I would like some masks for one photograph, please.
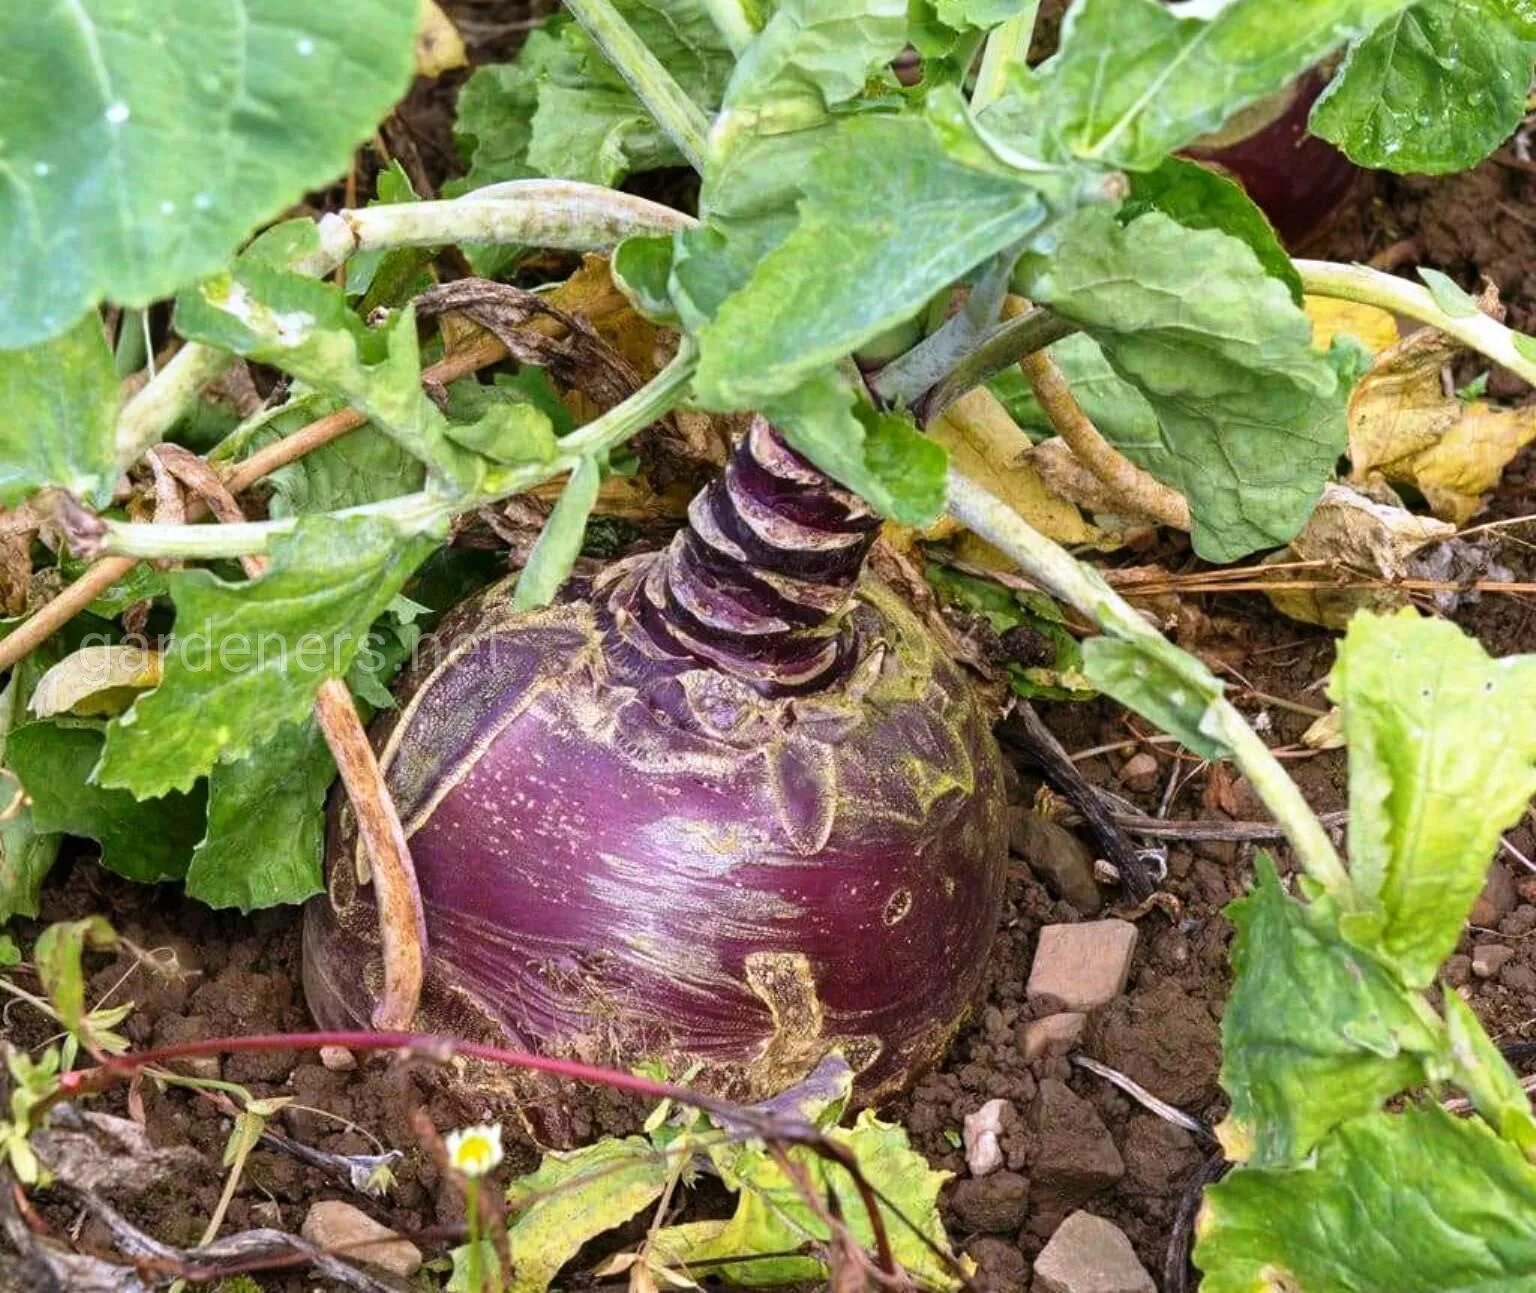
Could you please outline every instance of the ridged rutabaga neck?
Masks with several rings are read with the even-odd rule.
[[[627,608],[657,645],[708,663],[769,693],[815,690],[840,676],[852,657],[853,641],[840,622],[881,522],[858,497],[842,489],[787,446],[764,420],[756,418],[723,472],[691,502],[688,526],[644,573],[643,589],[632,589]]]

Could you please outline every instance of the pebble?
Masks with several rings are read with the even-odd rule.
[[[418,1248],[352,1205],[341,1201],[328,1200],[313,1203],[300,1227],[303,1238],[320,1248],[335,1252],[338,1257],[364,1262],[405,1279],[415,1274],[423,1265],[423,1256]]]
[[[987,1101],[975,1112],[965,1116],[963,1126],[963,1143],[965,1147],[967,1166],[974,1177],[987,1176],[1004,1165],[1004,1155],[999,1141],[1003,1131],[1002,1120],[1004,1112],[1011,1107],[1007,1100],[996,1098]]]
[[[1157,787],[1160,777],[1160,766],[1157,757],[1152,753],[1144,751],[1131,756],[1119,769],[1118,776],[1121,783],[1129,790],[1136,793],[1148,793]]]
[[[1484,886],[1469,916],[1469,924],[1490,929],[1515,909],[1519,901],[1519,894],[1513,876],[1503,864],[1495,863],[1490,869]]]
[[[1027,862],[1032,872],[1039,877],[1053,895],[1065,901],[1082,914],[1095,915],[1101,910],[1103,899],[1094,871],[1094,854],[1075,834],[1058,823],[1026,809],[1015,809],[1010,818],[1010,849]]]
[[[324,1046],[319,1049],[319,1059],[325,1069],[335,1072],[342,1072],[355,1070],[357,1063],[355,1055],[347,1047],[335,1046]]]
[[[1025,1062],[1029,1063],[1046,1056],[1065,1055],[1075,1048],[1083,1033],[1087,1015],[1079,1012],[1063,1012],[1028,1022],[1021,1030],[1020,1046]]]
[[[1471,959],[1467,955],[1458,953],[1453,955],[1446,960],[1442,969],[1442,976],[1446,983],[1454,987],[1461,987],[1467,983],[1471,970]]]
[[[991,1293],[1026,1293],[1029,1287],[1029,1267],[1026,1258],[1014,1243],[994,1237],[984,1236],[972,1240],[964,1250],[977,1264],[976,1278],[979,1286]]]
[[[1507,945],[1491,943],[1477,945],[1474,949],[1471,964],[1472,974],[1485,979],[1494,977],[1514,957],[1514,950]]]
[[[1048,925],[1041,929],[1026,989],[1027,998],[1033,1002],[1049,997],[1066,1010],[1084,1012],[1105,1004],[1121,994],[1126,984],[1138,935],[1136,926],[1125,921],[1112,919],[1068,925]]]
[[[1157,1293],[1151,1277],[1137,1258],[1129,1239],[1112,1223],[1085,1211],[1076,1211],[1063,1221],[1035,1262],[1033,1288],[1039,1293]]]

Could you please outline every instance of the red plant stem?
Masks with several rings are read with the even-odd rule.
[[[849,1149],[825,1137],[811,1122],[730,1103],[675,1084],[609,1068],[443,1036],[397,1031],[334,1030],[305,1033],[266,1034],[193,1040],[104,1058],[95,1068],[67,1071],[58,1077],[58,1099],[71,1099],[97,1093],[150,1067],[162,1067],[178,1059],[230,1053],[305,1050],[333,1047],[365,1052],[393,1051],[442,1064],[460,1055],[516,1069],[603,1086],[656,1100],[673,1100],[713,1116],[727,1126],[744,1128],[767,1141],[799,1144],[846,1169],[859,1192],[874,1235],[879,1269],[885,1275],[896,1276],[895,1260],[876,1195]]]

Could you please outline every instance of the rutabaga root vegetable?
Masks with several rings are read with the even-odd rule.
[[[374,733],[418,871],[432,951],[420,1026],[623,1065],[652,1059],[730,1096],[757,1097],[799,1080],[833,1047],[856,1067],[864,1099],[897,1089],[940,1055],[975,994],[1001,909],[1006,853],[1000,755],[966,678],[898,597],[862,572],[878,519],[794,453],[759,419],[721,476],[693,500],[689,525],[666,550],[619,562],[545,611],[513,614],[505,584],[466,603],[438,630],[400,691],[401,706]],[[381,981],[371,887],[358,884],[359,841],[344,809],[334,814],[327,891],[307,912],[304,980],[311,1008],[323,1027],[365,1023]]]

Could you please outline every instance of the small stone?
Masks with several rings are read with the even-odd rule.
[[[1526,965],[1521,963],[1506,964],[1500,974],[1500,981],[1507,989],[1529,996],[1536,996],[1536,972]]]
[[[1029,1181],[1012,1171],[1000,1171],[986,1178],[969,1178],[959,1181],[950,1197],[949,1205],[962,1229],[969,1232],[992,1233],[1012,1233],[1021,1227],[1029,1211]]]
[[[1021,1048],[1025,1062],[1029,1063],[1046,1056],[1065,1055],[1075,1048],[1082,1035],[1087,1016],[1079,1012],[1064,1012],[1031,1021],[1022,1027]]]
[[[971,1240],[964,1250],[976,1263],[976,1285],[990,1293],[1025,1293],[1029,1286],[1029,1265],[1021,1250],[1013,1242],[989,1236],[984,1236]]]
[[[1497,862],[1490,868],[1484,887],[1469,916],[1469,924],[1490,929],[1515,909],[1519,900],[1519,894],[1513,877],[1506,867]]]
[[[1111,1222],[1084,1211],[1076,1211],[1063,1221],[1035,1262],[1033,1288],[1039,1293],[1156,1293],[1156,1287],[1151,1277],[1139,1261],[1129,1240],[1121,1230]]]
[[[301,1226],[302,1237],[320,1248],[335,1252],[338,1257],[365,1262],[405,1279],[415,1274],[423,1264],[422,1253],[414,1244],[402,1238],[352,1205],[339,1201],[320,1201],[311,1206]]]
[[[1160,777],[1160,765],[1156,756],[1149,752],[1143,751],[1132,756],[1121,767],[1118,774],[1120,782],[1129,790],[1136,793],[1148,793],[1157,787]]]
[[[251,1204],[251,1219],[257,1226],[270,1229],[282,1229],[281,1207],[275,1199],[264,1199]]]
[[[1453,987],[1461,987],[1467,983],[1471,969],[1471,958],[1464,954],[1458,954],[1453,955],[1446,960],[1442,969],[1442,976],[1446,982]]]
[[[324,1046],[319,1049],[319,1059],[325,1069],[335,1072],[342,1072],[355,1070],[357,1066],[356,1056],[348,1048],[339,1046]]]
[[[998,1098],[987,1101],[976,1112],[964,1116],[963,1139],[968,1167],[973,1177],[985,1177],[1003,1166],[1005,1157],[1000,1144],[1003,1113],[1011,1107],[1008,1101]]]
[[[1110,919],[1069,925],[1049,925],[1041,928],[1026,990],[1030,1002],[1048,998],[1070,1011],[1089,1011],[1116,998],[1125,988],[1138,935],[1137,926],[1121,920]]]
[[[1038,1135],[1031,1165],[1031,1199],[1040,1210],[1060,1213],[1077,1206],[1120,1180],[1126,1170],[1123,1159],[1094,1107],[1059,1080],[1048,1079],[1040,1083],[1039,1095],[1031,1110],[1031,1125]]]
[[[1473,974],[1485,979],[1494,977],[1514,955],[1514,949],[1504,944],[1487,943],[1478,945],[1474,948],[1471,965]]]
[[[1075,834],[1053,821],[1027,809],[1014,809],[1011,817],[1010,846],[1013,852],[1022,857],[1051,893],[1084,914],[1096,915],[1102,906],[1102,895],[1094,873],[1094,855]]]

